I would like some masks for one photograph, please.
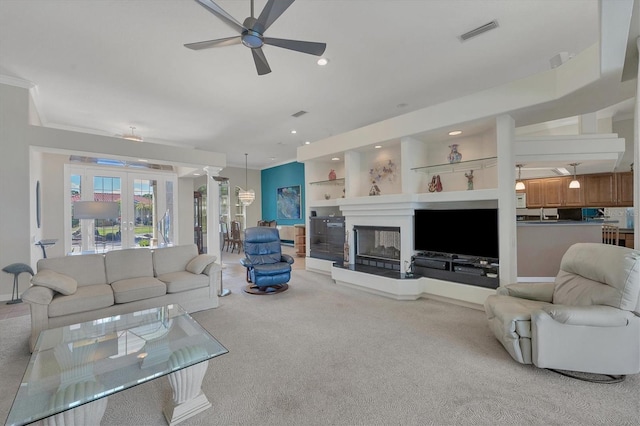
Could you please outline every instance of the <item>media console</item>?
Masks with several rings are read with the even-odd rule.
[[[460,257],[456,255],[430,252],[424,252],[412,256],[412,270],[415,275],[419,276],[439,279],[466,284],[495,289],[499,287],[499,266],[496,259],[483,259],[475,257]]]

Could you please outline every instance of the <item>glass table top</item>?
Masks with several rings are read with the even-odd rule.
[[[214,338],[177,304],[174,304],[52,329],[41,332],[8,416],[6,425],[20,425],[30,423],[76,407],[227,353],[227,349]]]

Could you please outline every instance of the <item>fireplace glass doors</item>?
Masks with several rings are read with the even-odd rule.
[[[399,227],[358,226],[354,226],[355,254],[355,262],[358,264],[386,269],[400,270],[400,247],[401,235]]]

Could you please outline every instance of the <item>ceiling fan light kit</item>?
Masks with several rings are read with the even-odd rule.
[[[223,22],[239,33],[239,36],[225,38],[185,44],[184,46],[193,50],[200,50],[210,48],[241,44],[251,49],[258,76],[270,73],[271,69],[262,50],[263,45],[269,45],[322,57],[327,45],[323,43],[265,37],[264,33],[282,14],[295,0],[269,0],[258,18],[254,18],[254,1],[251,0],[251,16],[247,17],[242,24],[211,0],[195,0],[209,11],[220,18]]]
[[[142,142],[143,140],[143,138],[141,136],[137,135],[134,134],[134,129],[135,131],[136,127],[130,126],[131,132],[131,134],[126,134],[122,135],[122,138],[125,139],[137,142]]]

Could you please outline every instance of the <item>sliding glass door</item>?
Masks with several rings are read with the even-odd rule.
[[[176,237],[173,224],[175,223],[174,199],[176,178],[174,174],[131,172],[99,167],[83,166],[68,166],[65,170],[71,198],[67,211],[68,241],[69,252],[101,252],[125,248],[166,246],[172,244]]]

